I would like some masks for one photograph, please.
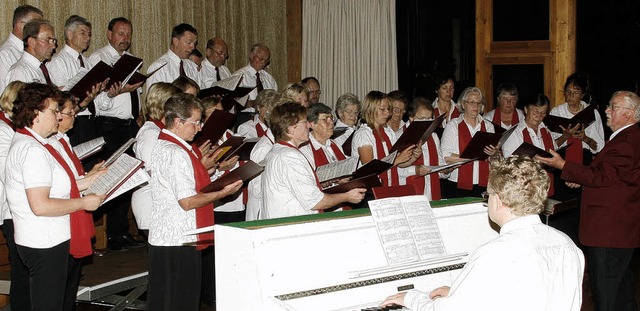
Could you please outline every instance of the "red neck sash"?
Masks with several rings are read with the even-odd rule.
[[[266,129],[263,129],[263,128],[259,121],[257,122],[256,122],[255,126],[258,138],[262,137],[267,135],[267,133]]]
[[[501,112],[500,108],[496,108],[492,121],[495,124],[502,126],[501,116]],[[515,125],[515,124],[519,123],[518,114],[517,115],[517,110],[514,109],[511,120],[511,125]]]
[[[13,129],[15,130],[15,127],[12,121],[7,117],[5,112],[0,112],[0,120],[4,121],[7,124]]]
[[[473,190],[473,165],[469,165],[472,163],[479,162],[479,186],[486,187],[488,179],[488,173],[489,167],[487,161],[475,161],[461,166],[458,170],[458,179],[457,188],[468,190]],[[459,149],[461,153],[466,148],[472,137],[464,119],[458,126],[459,142]],[[484,121],[480,121],[481,125],[480,131],[486,132],[486,129]]]
[[[376,141],[376,148],[377,158],[381,159],[388,155],[387,150],[391,150],[392,146],[389,138],[385,132],[383,126],[380,126],[376,132],[375,128],[372,132]],[[383,186],[399,186],[399,178],[397,169],[395,166],[390,169],[384,172],[379,175]],[[391,182],[389,185],[389,172],[391,175]],[[385,150],[383,144],[387,145]]]
[[[328,158],[322,148],[315,149],[312,143],[310,141],[309,145],[314,157],[314,163],[316,168],[323,165],[329,164]],[[338,161],[346,159],[346,157],[340,150],[336,144],[332,141],[330,141],[330,146]]]
[[[171,142],[181,147],[189,156],[194,172],[194,178],[196,183],[195,187],[197,192],[206,186],[210,183],[210,178],[206,168],[204,166],[194,152],[200,156],[199,148],[193,148],[193,152],[172,136],[160,131],[159,137],[157,138]],[[214,225],[213,203],[210,203],[196,209],[196,228],[200,228]],[[198,242],[196,246],[196,250],[202,250],[212,245],[214,240],[214,233],[204,233],[198,235]]]
[[[430,182],[431,200],[441,200],[441,193],[440,182],[438,173],[433,173],[426,176],[421,176],[415,175],[407,178],[407,183],[413,184],[418,194],[424,194],[425,190],[425,178],[429,178]],[[439,166],[438,155],[435,142],[432,136],[427,141],[427,147],[428,151],[429,161],[428,165],[433,166]],[[416,166],[420,165],[424,165],[424,157],[420,156],[414,163]]]
[[[93,254],[91,239],[95,234],[95,230],[91,213],[81,210],[70,213],[70,231],[71,235],[70,244],[70,254],[75,258],[81,258]],[[76,178],[71,169],[61,155],[49,144],[42,144],[54,158],[67,174],[69,178],[71,186],[70,193],[70,198],[74,199],[81,198],[80,193],[77,185]],[[17,132],[31,137],[39,142],[27,129],[22,128],[17,130]]]

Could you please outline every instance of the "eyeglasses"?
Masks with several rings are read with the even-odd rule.
[[[47,110],[52,111],[54,115],[60,114],[62,112],[58,109],[53,109],[48,108],[44,109]],[[45,111],[43,110],[42,112],[44,113]]]
[[[568,91],[570,90],[566,90],[564,91],[565,95],[573,96],[576,95],[583,93],[582,92],[581,90]]]
[[[539,111],[537,110],[530,109],[526,112],[531,113],[531,115],[539,116],[543,116],[547,115],[547,110],[541,110]]]
[[[328,115],[324,116],[320,116],[318,117],[318,121],[333,122],[334,120],[334,119],[333,115]]]
[[[393,110],[394,113],[405,113],[406,111],[406,109],[403,109],[394,107]]]
[[[615,106],[610,104],[610,105],[605,106],[607,107],[605,108],[612,111],[615,111],[619,109],[627,109],[634,110],[634,108],[628,107]]]
[[[353,110],[343,110],[343,113],[349,115],[357,115],[359,112],[359,110],[355,109]]]
[[[493,193],[488,191],[485,191],[481,193],[481,196],[484,202],[483,201],[483,206],[488,207],[488,202],[490,194],[494,194]]]
[[[222,56],[224,56],[226,58],[230,57],[229,56],[228,52],[217,51],[213,50],[213,53],[214,51],[217,55]]]
[[[186,120],[182,120],[182,121],[193,124],[194,125],[197,127],[198,127],[202,128],[204,124],[203,122],[197,121]]]
[[[58,41],[56,38],[52,38],[50,37],[46,38],[32,37],[39,41],[48,43],[49,44],[56,45]]]
[[[478,107],[482,105],[484,103],[477,101],[472,101],[464,100],[465,103],[471,106],[473,106]]]

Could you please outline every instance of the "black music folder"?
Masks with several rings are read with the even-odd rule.
[[[343,135],[348,129],[347,127],[338,127],[333,129],[333,133],[331,137],[329,138],[334,139],[335,139]]]
[[[223,110],[214,110],[213,112],[204,124],[201,131],[194,139],[194,143],[199,146],[208,139],[211,143],[215,145],[222,136],[223,136],[227,129],[229,129],[234,125],[235,115]]]
[[[112,67],[100,60],[91,70],[85,71],[81,70],[77,75],[70,79],[69,84],[62,90],[68,92],[79,99],[80,102],[87,97],[87,93],[90,92],[95,85],[104,81],[109,77],[112,71]]]
[[[569,128],[569,126],[573,127],[578,124],[582,124],[584,128],[588,127],[591,123],[595,121],[596,105],[589,105],[581,111],[570,119],[562,117],[549,115],[546,116],[543,121],[547,128],[551,131],[558,133],[562,133],[562,129],[559,127]]]
[[[353,137],[355,132],[355,129],[342,145],[342,147],[343,151],[346,156],[351,156],[353,155],[352,146]],[[357,149],[356,152],[357,154]]]
[[[226,186],[235,182],[239,180],[243,180],[243,187],[247,185],[250,180],[261,174],[264,170],[264,166],[258,164],[252,161],[247,161],[246,163],[233,170],[214,181],[200,190],[201,192],[206,193],[223,190],[222,189]]]
[[[484,148],[490,145],[497,146],[499,141],[502,136],[501,134],[487,132],[477,131],[462,153],[458,156],[461,158],[468,159],[476,158],[479,160],[484,160],[488,158],[488,155],[484,152]]]
[[[123,54],[113,66],[108,85],[106,87],[107,91],[113,84],[120,82],[122,83],[122,86],[126,85],[141,66],[143,62],[142,58],[138,58],[127,54]]]
[[[412,122],[408,128],[404,131],[400,137],[392,147],[390,152],[396,151],[402,151],[411,146],[420,143],[424,144],[435,130],[441,125],[446,115],[439,115],[435,120],[431,121],[416,121]]]
[[[342,178],[322,187],[322,191],[326,193],[331,194],[346,192],[352,189],[359,188],[364,188],[369,189],[382,186],[382,184],[378,175],[393,167],[393,165],[397,152],[393,152],[388,156],[380,160],[374,159],[354,171],[350,176]]]
[[[226,160],[230,158],[235,155],[239,156],[239,161],[245,161],[250,160],[250,154],[254,146],[258,142],[259,138],[247,138],[239,136],[233,136],[227,140],[218,147],[223,148],[223,152],[220,154],[216,160],[216,162],[221,162]]]
[[[551,158],[552,156],[550,153],[544,150],[529,143],[525,142],[524,142],[511,154],[513,155],[528,156],[532,158],[536,155],[547,158]]]

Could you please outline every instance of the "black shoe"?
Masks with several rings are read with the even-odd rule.
[[[107,242],[107,248],[111,251],[117,252],[122,251],[126,251],[128,250],[124,241],[121,237],[122,236],[109,236]]]
[[[141,242],[136,240],[128,234],[126,234],[119,237],[123,243],[126,249],[127,248],[138,248],[143,247],[147,244],[145,242]]]

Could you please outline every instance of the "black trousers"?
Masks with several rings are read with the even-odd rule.
[[[104,137],[106,143],[103,149],[102,153],[104,160],[131,138],[135,137],[139,128],[133,120],[124,120],[115,118],[101,117],[96,118],[96,127],[98,135]],[[107,212],[107,226],[106,231],[109,236],[118,236],[126,234],[129,230],[128,213],[131,203],[131,191],[109,201],[101,208],[94,212],[94,219],[101,217],[103,213]]]
[[[201,284],[202,271],[201,269],[202,263],[202,254],[195,247],[187,246],[155,246],[149,245],[149,268],[147,302],[147,309],[157,311],[190,310],[195,311],[199,310]]]
[[[14,237],[14,225],[12,219],[5,219],[2,226],[2,230],[8,247],[9,255],[9,260],[11,269],[10,300],[10,304],[11,310],[17,311],[26,310],[31,310],[29,280],[29,272],[19,256]]]
[[[45,310],[57,311],[62,310],[67,282],[67,275],[69,252],[69,240],[51,248],[43,249],[38,249],[17,245],[18,252],[29,273],[29,279],[31,310]]]
[[[631,269],[631,262],[635,249],[591,247],[587,247],[587,256],[593,297],[596,311],[633,311],[637,310],[637,306],[635,298],[634,276]]]
[[[76,302],[77,294],[82,273],[82,259],[78,259],[73,257],[74,256],[69,255],[68,262],[67,281],[63,306],[62,310],[67,311],[72,311],[76,310]]]

